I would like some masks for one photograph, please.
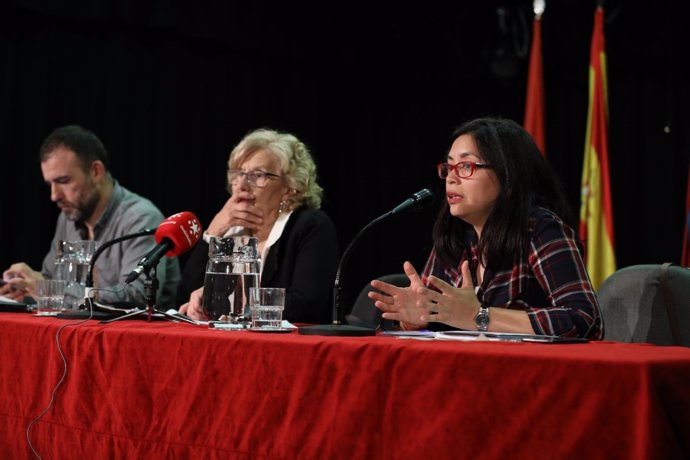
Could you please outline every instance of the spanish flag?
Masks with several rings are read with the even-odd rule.
[[[580,236],[585,243],[586,257],[586,264],[594,289],[598,289],[606,278],[616,270],[612,203],[610,191],[607,134],[608,117],[606,63],[604,32],[604,9],[600,6],[596,8],[591,47],[589,75],[589,103],[583,171],[582,176],[582,199],[580,213]]]
[[[546,156],[545,143],[545,113],[543,71],[541,44],[541,18],[544,7],[543,1],[539,10],[535,1],[535,16],[533,22],[533,30],[529,64],[524,123],[524,128],[530,133],[543,155]]]

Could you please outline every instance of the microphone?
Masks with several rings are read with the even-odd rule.
[[[433,202],[434,196],[432,192],[428,189],[423,189],[413,194],[399,205],[388,213],[391,215],[402,213],[410,209],[421,209],[425,207]]]
[[[407,199],[390,211],[378,217],[365,226],[351,241],[343,253],[337,269],[334,285],[334,298],[333,303],[332,324],[328,325],[324,325],[304,326],[299,328],[298,333],[304,335],[347,336],[367,336],[375,334],[375,329],[357,326],[347,325],[342,324],[343,313],[342,302],[343,293],[342,282],[342,273],[353,249],[360,240],[363,234],[372,227],[382,221],[394,215],[400,214],[415,209],[421,209],[431,204],[434,198],[433,192],[428,189],[423,189],[413,194]]]
[[[164,255],[171,257],[177,256],[188,251],[201,239],[202,229],[200,222],[193,213],[185,211],[180,213],[175,214],[165,219],[159,226],[155,232],[154,237],[158,244],[147,254],[139,261],[136,268],[130,272],[125,281],[126,285],[137,279],[143,272],[147,272],[156,266]]]

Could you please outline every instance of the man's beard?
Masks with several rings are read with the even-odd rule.
[[[83,222],[89,219],[93,214],[100,199],[100,194],[98,190],[93,190],[93,193],[90,194],[77,205],[72,212],[67,212],[63,211],[69,221]]]

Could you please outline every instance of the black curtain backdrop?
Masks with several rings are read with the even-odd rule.
[[[124,186],[153,200],[166,215],[183,210],[193,211],[206,226],[225,200],[225,165],[230,149],[249,131],[262,126],[292,132],[307,143],[316,159],[326,195],[324,209],[337,224],[342,251],[362,227],[421,188],[430,187],[443,199],[443,183],[435,177],[434,166],[445,153],[453,126],[481,115],[500,115],[522,122],[532,16],[531,1],[435,2],[389,8],[356,7],[351,3],[317,6],[286,2],[175,2],[14,0],[1,2],[0,11],[0,269],[21,260],[38,269],[51,240],[57,211],[42,180],[37,155],[41,140],[55,127],[77,122],[97,133],[111,154],[112,173]],[[690,88],[688,73],[690,30],[682,24],[680,0],[617,1],[606,2],[606,32],[609,78],[611,174],[618,266],[680,260],[690,142],[688,138]],[[595,1],[548,0],[543,25],[548,157],[565,186],[574,211],[578,212],[586,119],[589,52]],[[421,269],[430,248],[435,208],[389,220],[370,230],[354,252],[343,279],[348,303],[369,279],[400,270],[405,259]]]

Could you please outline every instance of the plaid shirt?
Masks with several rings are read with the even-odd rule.
[[[574,231],[552,212],[538,207],[530,216],[529,227],[530,239],[528,253],[512,266],[494,272],[487,268],[481,285],[477,292],[477,296],[482,305],[493,307],[526,311],[536,334],[585,337],[599,341],[603,336],[603,324],[598,303],[588,276]],[[422,282],[428,286],[428,279],[431,274],[457,287],[461,284],[460,266],[468,256],[467,249],[456,267],[445,265],[433,250],[422,274]],[[470,257],[470,270],[475,274],[478,262],[476,236],[472,235],[467,241]]]

